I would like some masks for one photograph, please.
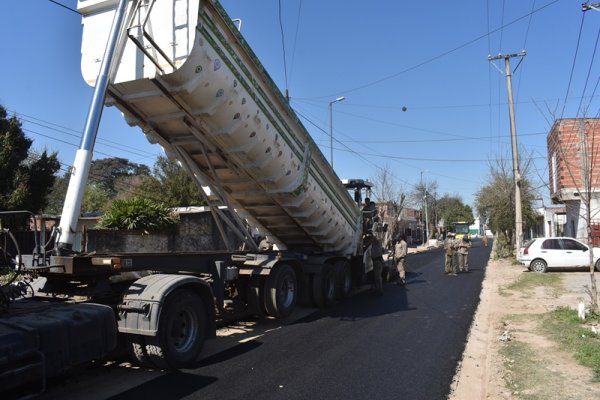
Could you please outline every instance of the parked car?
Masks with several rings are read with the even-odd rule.
[[[589,252],[589,246],[576,239],[565,237],[550,237],[548,238],[538,238],[528,241],[520,251],[518,257],[519,262],[528,267],[529,270],[536,272],[545,272],[550,268],[560,268],[589,267],[590,263]],[[592,247],[595,270],[600,271],[600,248]]]

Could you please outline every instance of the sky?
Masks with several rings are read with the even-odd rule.
[[[353,0],[225,0],[220,2],[232,19],[241,19],[242,34],[282,92],[288,90],[292,106],[328,160],[330,156],[330,132],[333,127],[333,166],[340,178],[376,179],[383,169],[392,173],[398,189],[410,193],[419,182],[437,183],[437,196],[457,195],[473,206],[476,192],[489,181],[489,167],[502,159],[511,170],[511,133],[504,59],[489,62],[488,55],[527,53],[525,57],[510,57],[519,156],[538,191],[539,202],[549,203],[546,137],[556,118],[597,117],[600,111],[600,55],[595,58],[600,26],[600,11],[582,12],[581,0],[471,0],[430,2],[379,0],[368,2]],[[22,120],[24,132],[33,140],[33,151],[58,151],[64,172],[74,161],[93,91],[83,80],[80,73],[81,17],[75,12],[76,0],[3,0],[0,16],[1,58],[0,67],[0,104]],[[120,157],[152,166],[162,149],[147,142],[137,127],[129,127],[115,107],[104,109],[93,158]],[[344,101],[329,103],[344,95]]]

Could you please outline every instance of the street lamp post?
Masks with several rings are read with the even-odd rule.
[[[424,243],[422,244],[425,244],[425,242],[428,238],[428,231],[429,227],[428,220],[427,196],[427,191],[426,186],[423,186],[424,189],[424,201],[425,221],[424,239]],[[426,171],[421,171],[421,184],[423,185],[423,181],[422,177],[424,172],[428,172],[428,170],[424,170]]]
[[[330,163],[333,169],[333,118],[332,107],[334,103],[343,101],[346,98],[343,96],[341,96],[337,98],[329,103],[330,123]]]

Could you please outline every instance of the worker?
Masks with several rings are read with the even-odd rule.
[[[405,269],[406,265],[405,264],[405,260],[407,253],[407,244],[404,235],[400,235],[399,239],[396,243],[394,247],[394,259],[396,263],[396,267],[399,275],[399,278],[397,284],[401,286],[405,285],[406,281],[405,276],[406,272]]]
[[[377,211],[376,204],[371,201],[369,197],[365,197],[365,203],[362,209],[363,219],[364,227],[363,225],[363,230],[366,231],[370,230],[377,215]]]
[[[466,235],[461,239],[463,240],[458,241],[458,266],[460,272],[468,272],[468,254],[470,246],[470,243]]]
[[[274,248],[273,247],[272,243],[268,240],[266,236],[264,236],[260,241],[258,248],[259,251],[270,251]]]
[[[378,295],[383,295],[383,248],[381,242],[373,235],[369,235],[371,247],[371,256],[373,263],[373,271],[375,291]]]
[[[445,251],[445,272],[449,275],[456,275],[456,265],[454,255],[455,255],[456,245],[454,238],[454,233],[450,232],[446,236]]]

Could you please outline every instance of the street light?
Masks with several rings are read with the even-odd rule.
[[[346,98],[343,96],[341,96],[337,98],[329,103],[330,123],[330,163],[333,169],[333,121],[332,106],[334,103],[343,101]]]
[[[424,200],[425,218],[426,222],[425,231],[425,235],[424,242],[426,238],[427,240],[428,238],[428,229],[429,227],[428,222],[428,218],[427,199],[427,191],[426,186],[423,186],[424,189]],[[423,170],[425,171],[421,171],[421,184],[423,185],[423,174],[424,172],[428,172],[428,170]]]

